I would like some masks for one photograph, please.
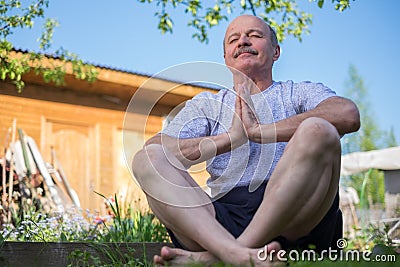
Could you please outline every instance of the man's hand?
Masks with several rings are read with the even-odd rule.
[[[228,132],[228,136],[230,139],[231,144],[231,148],[234,149],[241,146],[242,145],[247,142],[248,139],[244,125],[242,121],[242,106],[241,108],[242,103],[241,98],[239,94],[237,94],[235,102],[235,108],[232,121],[232,125]]]
[[[250,89],[248,83],[244,83],[240,84],[237,90],[237,95],[235,103],[235,112],[234,116],[232,120],[232,125],[228,133],[231,139],[232,149],[236,148],[240,146],[249,140],[255,142],[262,143],[262,125],[260,124],[256,115],[254,105],[250,93]]]
[[[255,142],[259,142],[261,138],[261,126],[256,115],[254,106],[253,102],[251,98],[250,91],[249,87],[245,84],[242,84],[239,88],[238,92],[240,100],[241,114],[241,119],[245,129],[248,139]]]

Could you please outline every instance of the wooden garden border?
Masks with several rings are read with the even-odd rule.
[[[142,263],[145,258],[147,263],[151,263],[154,254],[159,254],[160,250],[163,245],[172,245],[167,243],[146,242],[144,243],[101,243],[79,242],[5,242],[1,245],[0,252],[0,266],[20,267],[33,266],[38,266],[64,267],[71,263],[76,262],[76,259],[69,259],[69,255],[74,251],[89,252],[91,256],[99,257],[105,263],[112,263],[106,255],[107,253],[111,253],[117,257],[126,254],[130,254],[136,259],[140,259]]]

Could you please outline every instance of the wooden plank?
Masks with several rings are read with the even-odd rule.
[[[84,125],[100,123],[105,124],[110,124],[122,128],[124,123],[125,112],[112,110],[59,103],[30,99],[22,97],[8,96],[0,94],[0,106],[2,111],[0,115],[0,120],[10,121],[10,118],[18,118],[19,124],[30,124],[32,127],[41,122],[41,116],[45,116],[47,121],[48,120],[59,122]],[[133,114],[129,113],[129,119],[133,121],[132,126],[138,130],[143,129],[143,123],[147,123],[146,131],[147,130],[155,133],[161,129],[162,121],[162,117],[152,116],[145,116],[141,114]]]
[[[83,253],[90,253],[91,256],[100,258],[102,263],[113,263],[113,260],[106,256],[109,254],[118,259],[122,260],[125,253],[142,262],[146,261],[148,263],[152,262],[153,255],[159,254],[161,247],[165,245],[172,245],[168,243],[149,242],[141,243],[98,243],[76,242],[5,242],[0,249],[0,266],[24,267],[29,266],[38,266],[64,267],[71,263],[74,267],[78,262],[78,258],[74,258],[72,254]],[[81,260],[80,265],[84,264]]]

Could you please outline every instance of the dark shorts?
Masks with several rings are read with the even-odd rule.
[[[212,202],[216,212],[216,220],[236,238],[240,235],[251,221],[263,198],[266,184],[262,184],[255,192],[248,192],[248,187],[238,187],[233,189],[227,194]],[[342,238],[342,214],[339,208],[339,195],[338,192],[330,209],[320,223],[306,236],[299,239],[295,243],[290,243],[283,237],[278,237],[274,239],[281,243],[283,249],[308,249],[311,245],[318,251],[324,250],[329,248],[338,249],[336,244],[338,239]],[[172,241],[175,246],[180,248],[184,248],[179,242],[171,231],[168,230]]]

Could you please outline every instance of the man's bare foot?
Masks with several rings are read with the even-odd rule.
[[[156,265],[183,266],[192,263],[200,263],[206,266],[210,266],[221,261],[211,253],[206,251],[202,252],[193,252],[181,249],[166,247],[162,247],[160,255],[155,255],[153,260]],[[278,252],[281,248],[280,244],[275,241],[270,243],[263,248],[257,249],[243,249],[226,258],[224,262],[239,266],[274,266],[285,265],[285,263],[279,262],[274,257],[271,261],[271,253]]]
[[[261,248],[256,249],[250,248],[242,248],[238,250],[230,252],[228,256],[221,261],[232,264],[236,266],[274,266],[285,265],[285,263],[279,262],[276,258],[276,253],[281,250],[281,246],[278,242],[274,241]]]
[[[190,263],[200,263],[206,266],[210,266],[215,263],[220,262],[215,256],[210,253],[206,251],[200,252],[193,252],[181,249],[164,246],[161,250],[160,255],[155,255],[153,259],[154,264],[159,265],[178,266],[182,266],[186,265]]]
[[[280,244],[276,241],[273,241],[265,246],[264,248],[257,249],[253,249],[250,251],[251,259],[251,266],[285,266],[286,262],[279,261],[277,258],[277,254],[282,248]]]

